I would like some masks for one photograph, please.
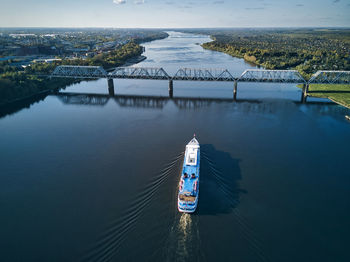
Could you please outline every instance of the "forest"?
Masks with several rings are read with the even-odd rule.
[[[235,57],[243,58],[247,61],[263,67],[267,69],[296,69],[307,79],[318,70],[350,70],[350,29],[235,29],[207,30],[206,29],[191,31],[194,33],[205,33],[211,35],[213,41],[201,45],[207,49],[223,52]]]

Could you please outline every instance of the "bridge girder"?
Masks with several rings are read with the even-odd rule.
[[[309,81],[309,84],[350,84],[350,71],[317,71],[311,78]]]
[[[112,78],[143,79],[165,80],[171,79],[171,78],[166,72],[163,68],[143,67],[119,67],[115,69],[115,70],[108,74],[108,78]]]
[[[240,77],[236,78],[226,69],[207,69],[185,68],[180,68],[172,78],[163,68],[145,67],[120,67],[109,73],[107,73],[101,66],[82,66],[62,65],[56,67],[50,77],[59,77],[83,79],[91,79],[106,78],[111,79],[115,78],[136,79],[170,80],[206,81],[224,81],[255,82],[295,83],[308,84],[350,84],[350,71],[317,71],[307,83],[303,77],[295,70],[267,70],[251,69],[244,71]]]
[[[208,69],[202,68],[204,69],[198,68],[182,68],[177,71],[177,72],[172,79],[174,80],[178,80],[199,81],[234,81],[235,79],[227,69]]]
[[[251,82],[265,82],[286,83],[307,83],[297,70],[264,70],[254,69],[250,69],[244,71],[238,80],[238,81]]]
[[[94,79],[103,78],[107,77],[107,72],[100,66],[77,66],[67,65],[63,65],[61,66],[57,66],[51,75],[51,77],[56,77],[77,78],[85,78]]]

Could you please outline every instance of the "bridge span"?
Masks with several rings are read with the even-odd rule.
[[[250,69],[246,70],[239,76],[234,76],[226,69],[220,69],[216,68],[212,69],[200,68],[181,68],[172,76],[166,72],[163,68],[149,67],[119,67],[107,72],[103,67],[95,66],[80,66],[62,65],[55,68],[50,77],[58,77],[82,79],[92,79],[107,78],[109,93],[114,95],[114,84],[113,79],[134,79],[157,80],[165,80],[169,81],[169,94],[172,98],[173,90],[173,81],[207,81],[230,82],[234,82],[233,93],[236,98],[238,82],[254,82],[277,83],[288,83],[303,84],[303,95],[305,98],[308,96],[310,84],[350,84],[350,71],[317,71],[308,81],[303,78],[297,70],[270,70]]]

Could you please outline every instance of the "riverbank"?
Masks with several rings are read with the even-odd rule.
[[[310,85],[308,95],[315,97],[323,98],[327,98],[336,103],[350,109],[350,85],[338,85],[316,84],[312,84],[314,85]],[[300,88],[303,86],[299,85],[297,86]]]
[[[255,56],[250,56],[245,53],[243,53],[233,48],[230,48],[226,46],[223,46],[219,45],[215,40],[212,42],[205,43],[201,45],[204,49],[221,52],[228,54],[233,57],[245,59],[244,60],[247,62],[251,63],[256,66],[264,66],[263,64],[258,62]]]
[[[123,64],[122,63],[121,67],[128,67],[142,62],[148,58],[145,56],[141,55],[139,56],[133,57],[129,59]],[[112,71],[118,67],[114,67],[112,68],[107,69],[108,72]]]
[[[124,67],[128,67],[139,63],[147,59],[147,57],[142,55],[139,56],[131,58],[125,62],[122,66]]]
[[[84,60],[80,59],[63,61],[50,64],[35,64],[31,67],[27,67],[24,71],[16,71],[13,68],[4,66],[3,72],[0,76],[0,107],[26,99],[39,94],[51,92],[55,90],[58,90],[74,83],[80,82],[80,80],[72,79],[63,79],[65,78],[55,79],[41,78],[35,75],[41,74],[46,75],[50,74],[55,67],[62,64],[91,66],[102,66],[106,69],[112,69],[121,66],[130,66],[142,62],[147,58],[141,54],[146,50],[141,45],[133,42],[130,42],[121,48],[106,54],[101,54],[89,59]],[[150,39],[152,42],[154,39]]]

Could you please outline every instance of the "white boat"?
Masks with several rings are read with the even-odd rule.
[[[198,140],[194,137],[186,146],[186,148],[181,176],[179,185],[178,200],[178,211],[186,213],[191,213],[195,212],[198,204],[199,192],[199,186],[200,164],[200,146]]]

